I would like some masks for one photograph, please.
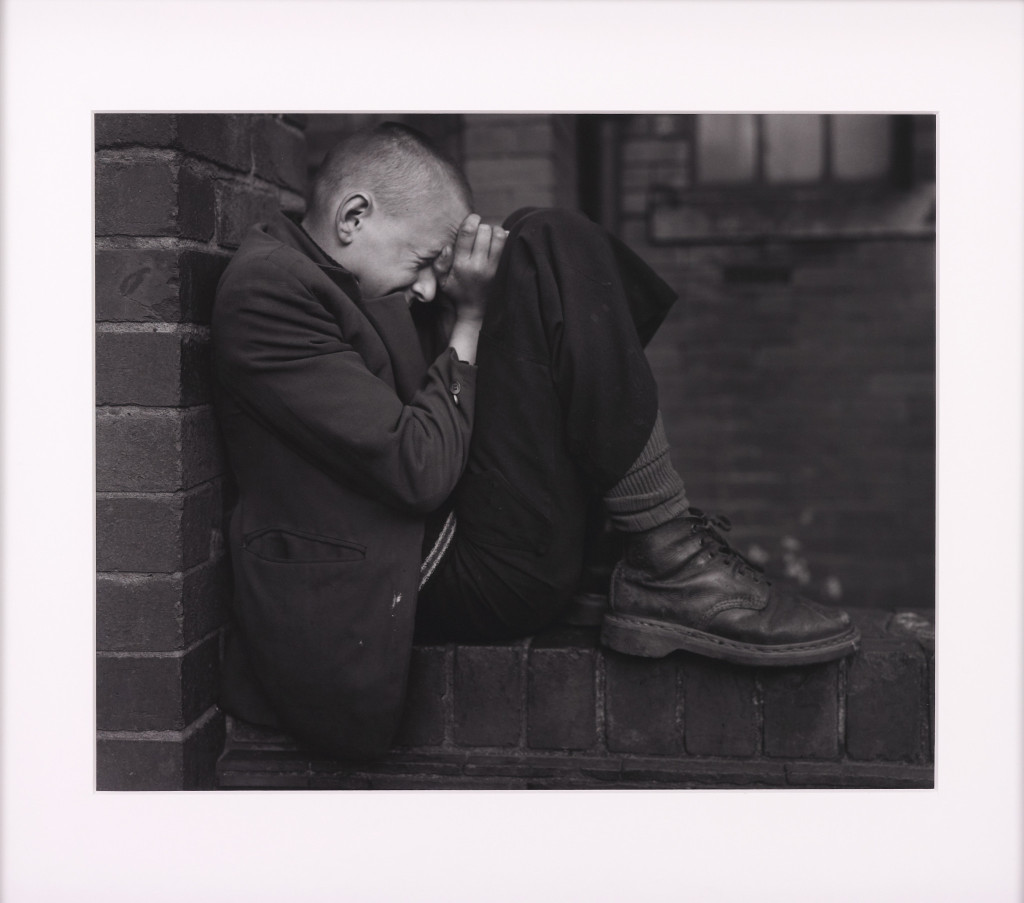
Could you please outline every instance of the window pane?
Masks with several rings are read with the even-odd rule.
[[[878,178],[883,177],[890,171],[891,140],[890,117],[885,115],[837,115],[832,117],[832,158],[833,172],[837,178],[850,180]]]
[[[756,149],[756,134],[755,117],[751,115],[735,115],[713,114],[698,116],[698,176],[701,182],[736,182],[753,180],[755,171]]]
[[[816,115],[791,114],[787,115],[768,115],[764,116],[765,154],[765,174],[769,182],[813,181],[822,178],[824,161],[823,148],[823,117]]]

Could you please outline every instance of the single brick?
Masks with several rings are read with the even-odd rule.
[[[859,630],[863,638],[881,638],[886,636],[886,627],[892,616],[890,612],[863,608],[849,608],[847,610],[853,623]]]
[[[301,748],[300,744],[289,735],[278,730],[249,723],[228,715],[226,719],[226,748],[243,750],[262,749],[295,750]]]
[[[934,772],[931,767],[914,765],[848,763],[790,763],[786,765],[787,782],[793,786],[825,788],[934,788]]]
[[[501,124],[476,124],[469,119],[463,135],[463,148],[467,159],[500,155],[508,152],[508,148],[514,140],[515,130],[511,125]]]
[[[185,574],[97,574],[96,616],[97,650],[102,651],[147,652],[169,652],[184,648],[223,624],[226,618],[228,595],[228,562],[223,557],[201,565]]]
[[[605,789],[624,789],[624,785],[611,782],[597,784],[593,781],[583,778],[557,778],[551,779],[540,776],[536,778],[528,778],[525,783],[525,789],[530,790],[582,790]],[[630,785],[629,789],[637,789],[635,785]]]
[[[101,405],[185,406],[204,403],[210,399],[209,342],[204,338],[174,331],[154,331],[144,332],[99,332],[96,337],[96,402]]]
[[[594,757],[577,760],[576,765],[581,775],[585,778],[591,778],[597,781],[604,782],[614,781],[621,777],[623,759],[619,759],[611,757],[601,759]]]
[[[184,647],[183,630],[183,578],[182,574],[162,575],[142,575],[98,574],[97,579],[96,602],[96,622],[97,650],[102,651],[172,651]]]
[[[683,165],[687,163],[689,155],[689,147],[687,142],[677,140],[638,139],[627,141],[624,146],[623,159],[626,164],[637,163],[645,164],[658,163],[672,163]]]
[[[187,572],[184,576],[182,598],[184,643],[190,644],[221,626],[227,621],[230,602],[231,584],[231,570],[229,560],[222,552]],[[215,520],[219,517],[216,508],[216,494],[209,501],[209,517]]]
[[[782,786],[785,782],[784,764],[764,760],[755,762],[718,761],[714,762],[661,759],[628,759],[623,761],[621,776],[624,780],[634,782],[647,782],[691,787],[708,786],[718,787],[771,786]]]
[[[917,642],[926,653],[934,651],[935,637],[934,611],[930,610],[919,611],[911,610],[902,610],[894,613],[888,624],[888,633],[892,637],[900,640],[910,638]]]
[[[139,249],[97,250],[95,259],[96,301],[96,320],[101,321],[177,321],[181,319],[178,266],[178,252],[171,250]]]
[[[215,228],[216,200],[213,184],[208,177],[187,167],[182,167],[178,176],[178,219],[179,233],[181,237],[204,241],[211,239]]]
[[[95,144],[97,148],[130,145],[135,144],[153,147],[170,147],[173,143],[175,134],[176,118],[173,114],[118,114],[102,113],[94,115],[94,128]]]
[[[169,236],[178,234],[177,213],[178,190],[176,165],[167,160],[142,160],[133,162],[102,162],[97,165],[95,176],[95,191],[96,235],[140,235]]]
[[[337,786],[335,782],[325,787],[321,778],[321,785],[311,786],[314,778],[304,773],[288,773],[231,771],[218,765],[217,782],[217,789],[224,790],[295,790],[318,789],[369,789],[368,781],[364,779],[351,786]]]
[[[314,790],[371,790],[370,776],[358,774],[313,774],[308,779],[308,788]],[[221,778],[221,787],[236,786],[242,789],[251,787],[251,783],[226,783],[225,779],[232,780],[234,776],[226,775]],[[281,789],[285,789],[282,784]]]
[[[306,167],[305,141],[304,136],[281,120],[271,116],[257,117],[253,125],[252,138],[252,152],[256,175],[262,178],[301,193],[305,191]]]
[[[97,529],[97,568],[102,571],[173,572],[182,569],[181,523],[183,502],[180,496],[166,497],[98,499],[96,505]]]
[[[245,750],[232,749],[223,754],[218,763],[218,772],[235,772],[251,774],[261,772],[271,772],[279,775],[292,774],[308,775],[310,771],[310,756],[301,750],[289,750],[267,749]]]
[[[255,192],[247,186],[225,181],[219,184],[217,203],[217,240],[220,245],[230,248],[237,248],[253,224],[271,218],[279,208],[279,202],[277,196],[268,192]]]
[[[211,409],[141,411],[115,408],[97,411],[96,444],[97,467],[96,488],[101,491],[171,491],[189,488],[217,476],[223,469],[217,428]]]
[[[539,113],[478,113],[469,117],[473,123],[509,123],[519,126],[531,123],[543,123],[551,120],[553,114]]]
[[[668,755],[680,752],[682,747],[678,711],[678,660],[675,656],[662,659],[643,659],[609,652],[604,653],[606,676],[605,700],[607,745],[610,751]]]
[[[924,683],[926,668],[923,653],[914,643],[894,640],[864,639],[860,653],[850,663],[847,691],[847,717],[846,740],[847,753],[852,759],[916,762],[921,760],[923,739],[926,735],[928,698]]]
[[[531,121],[523,123],[512,122],[475,124],[471,119],[464,132],[463,139],[465,158],[505,156],[512,154],[530,154],[541,156],[552,153],[554,149],[555,135],[551,122]]]
[[[187,489],[217,477],[223,472],[225,467],[221,445],[220,429],[211,407],[201,407],[189,410],[182,416],[180,439],[182,449],[181,468],[181,488]]]
[[[754,756],[760,751],[760,734],[757,717],[757,692],[753,673],[748,669],[737,668],[712,660],[687,655],[683,664],[685,703],[684,727],[687,752],[693,755],[712,756]]]
[[[96,235],[169,236],[208,240],[213,234],[215,202],[213,186],[208,177],[173,159],[137,159],[100,161],[96,168],[95,191]]]
[[[241,172],[249,172],[251,168],[250,136],[253,126],[248,115],[240,114],[180,114],[176,117],[177,146],[186,152],[212,161]],[[265,117],[253,117],[258,120]]]
[[[545,634],[535,639],[529,652],[527,695],[527,746],[536,749],[589,749],[596,743],[595,654],[593,631],[566,628]]]
[[[216,762],[223,748],[224,736],[224,718],[214,710],[175,739],[161,740],[100,737],[97,742],[97,790],[187,790],[214,789],[217,785]]]
[[[465,746],[515,746],[519,744],[522,722],[522,649],[519,644],[511,645],[475,646],[461,645],[456,647],[454,665],[453,731],[455,742]]]
[[[398,746],[433,746],[443,744],[445,735],[446,653],[445,647],[415,647],[412,653],[405,707],[395,742]]]
[[[216,254],[190,250],[182,253],[179,259],[180,293],[183,314],[182,319],[197,323],[209,323],[218,283],[230,259],[228,255]]]
[[[103,249],[96,252],[96,319],[100,322],[185,322],[208,323],[217,283],[229,259],[226,255],[192,251],[181,252],[158,249]]]
[[[392,774],[457,775],[462,773],[466,758],[464,753],[453,755],[449,754],[401,753],[393,752],[383,758],[356,763],[314,758],[311,762],[311,769],[317,773],[345,773],[358,772],[370,774]]]
[[[189,569],[209,559],[213,534],[222,519],[219,492],[215,485],[208,484],[186,493],[145,497],[101,498],[97,500],[97,570],[102,571],[149,573],[169,573]]]
[[[834,662],[797,668],[764,669],[759,673],[764,695],[764,751],[767,756],[793,758],[834,758],[838,756],[838,664]]]
[[[181,730],[187,723],[183,713],[181,689],[181,658],[174,656],[154,658],[109,658],[101,654],[97,658],[97,727],[102,730]]]
[[[380,790],[508,790],[527,789],[524,780],[511,778],[473,778],[462,776],[407,775],[369,775],[369,789]]]
[[[478,755],[469,757],[464,767],[465,774],[472,776],[504,776],[537,778],[552,777],[567,777],[575,768],[574,759],[546,758],[540,761],[536,758],[517,756]]]
[[[182,705],[186,720],[190,721],[216,702],[220,686],[220,662],[221,638],[219,633],[214,633],[206,640],[200,642],[182,657],[181,681]]]
[[[121,731],[182,730],[215,703],[218,685],[219,637],[213,636],[183,655],[147,656],[143,655],[117,656],[101,653],[97,656],[97,725],[100,730]]]
[[[469,160],[466,165],[466,174],[471,184],[487,184],[490,189],[512,187],[518,188],[531,187],[549,189],[554,186],[554,169],[552,160],[541,157],[512,157],[514,158]]]
[[[182,569],[187,570],[211,559],[211,553],[214,549],[214,544],[222,534],[223,510],[219,484],[212,482],[183,493],[181,526],[182,548]]]
[[[509,189],[488,189],[486,186],[479,190],[474,190],[475,208],[487,223],[493,225],[502,223],[517,207],[519,195],[516,191]]]

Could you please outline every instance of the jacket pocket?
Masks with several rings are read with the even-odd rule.
[[[512,486],[500,472],[492,470],[464,476],[458,489],[458,531],[462,531],[471,540],[481,544],[532,552],[539,555],[546,554],[550,543],[552,526],[550,519],[543,514],[538,507]]]
[[[250,533],[243,537],[242,548],[249,553],[266,561],[281,563],[325,563],[351,561],[361,561],[365,559],[366,547],[348,540],[275,528],[268,528]]]

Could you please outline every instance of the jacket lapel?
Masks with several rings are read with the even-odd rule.
[[[395,390],[403,402],[408,402],[420,387],[427,367],[419,337],[406,299],[402,293],[398,293],[368,300],[360,297],[357,283],[347,271],[339,267],[318,263],[321,270],[343,291],[352,299],[368,318],[384,344],[390,359]]]
[[[374,299],[361,301],[360,306],[377,331],[385,346],[391,361],[396,391],[403,402],[408,402],[421,386],[427,367],[419,337],[404,294],[397,293]]]
[[[300,226],[280,214],[271,226],[270,232],[311,259],[331,281],[361,309],[373,325],[388,353],[396,392],[403,402],[408,402],[421,386],[427,366],[420,340],[406,299],[401,292],[369,300],[361,297],[358,285],[352,274],[332,260]]]

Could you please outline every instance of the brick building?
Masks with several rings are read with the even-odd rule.
[[[97,115],[96,116],[97,685],[98,787],[111,789],[234,786],[647,786],[819,784],[921,785],[930,781],[933,654],[935,322],[934,118],[925,116],[448,114],[396,116],[426,131],[463,164],[476,192],[478,211],[493,222],[523,204],[577,206],[630,243],[679,292],[680,300],[649,349],[675,460],[694,504],[731,516],[736,546],[828,599],[860,609],[866,649],[856,659],[792,674],[757,674],[674,658],[640,663],[600,652],[586,630],[502,646],[417,649],[403,751],[376,771],[316,761],[285,739],[233,725],[224,757],[225,721],[214,704],[229,589],[220,531],[232,499],[211,404],[207,355],[209,311],[217,278],[246,228],[274,208],[301,211],[308,174],[339,135],[381,117],[366,115]]]

